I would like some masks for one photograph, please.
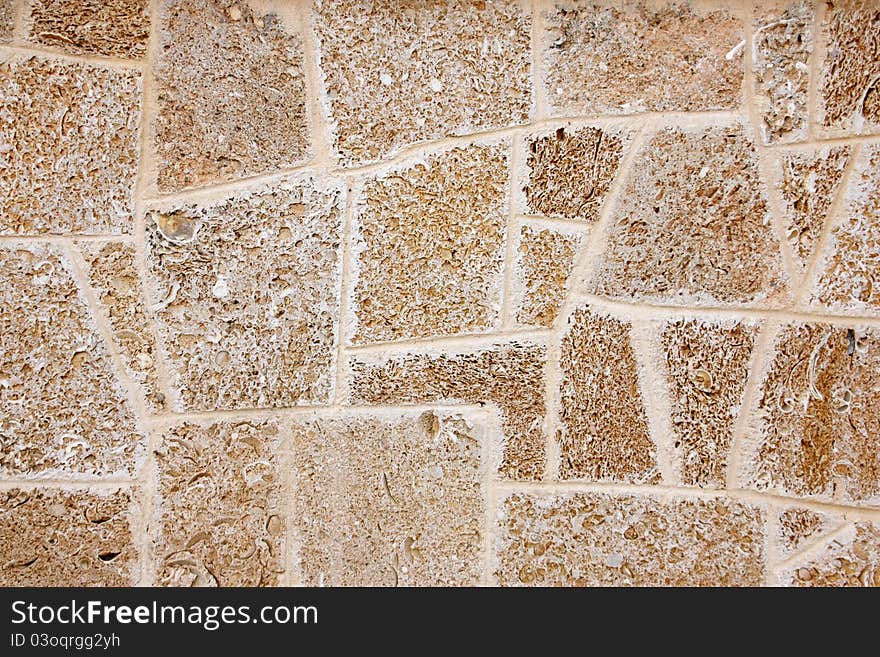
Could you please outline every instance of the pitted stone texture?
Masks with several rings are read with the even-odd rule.
[[[756,507],[725,499],[679,499],[661,500],[625,495],[618,496],[594,493],[578,493],[563,495],[529,495],[516,493],[503,500],[497,518],[498,539],[495,574],[499,584],[509,586],[754,586],[763,584],[765,514]]]
[[[880,145],[864,145],[849,179],[843,208],[823,253],[822,265],[813,295],[813,302],[836,312],[851,313],[880,314]]]
[[[137,72],[103,68],[83,63],[50,62],[37,58],[14,57],[0,62],[0,155],[4,163],[0,170],[0,234],[91,233],[131,233],[134,188],[137,166],[141,87],[140,76]]]
[[[813,46],[812,24],[813,18],[813,6],[810,0],[783,0],[775,3],[757,3],[754,8],[753,21],[754,101],[761,120],[760,127],[762,138],[766,144],[773,143],[802,141],[808,137],[808,111],[809,61]]]
[[[548,229],[540,229],[522,226],[520,232],[516,273],[518,289],[516,320],[519,324],[549,327],[553,325],[565,296],[583,238],[580,234]]]
[[[499,473],[504,478],[538,480],[543,476],[545,464],[544,441],[542,429],[545,411],[543,382],[546,351],[544,346],[510,343],[456,353],[438,355],[414,353],[375,363],[355,360],[352,364],[351,398],[354,403],[381,404],[398,404],[444,402],[455,403],[495,403],[500,410],[502,430],[504,435]]]
[[[802,587],[880,587],[880,526],[868,521],[858,523],[842,535],[838,535],[816,559],[783,573],[780,579],[785,584]]]
[[[305,99],[305,78],[301,37],[287,25],[295,18],[278,14],[286,9],[282,3],[269,4],[276,9],[267,12],[252,10],[247,3],[230,0],[165,0],[160,12],[160,42],[156,72],[159,111],[155,124],[155,148],[158,159],[158,186],[161,191],[171,191],[261,174],[302,163],[309,149]]]
[[[484,508],[480,486],[482,429],[457,414],[426,412],[392,418],[362,417],[322,419],[294,424],[292,432],[296,477],[296,503],[294,515],[301,544],[299,556],[305,585],[378,586],[477,585],[481,579]]]
[[[307,403],[325,403],[329,398],[338,309],[340,231],[342,207],[341,190],[305,178],[285,181],[255,192],[244,192],[210,206],[186,205],[152,213],[148,220],[148,263],[156,300],[161,298],[156,315],[172,369],[171,375],[183,408],[203,410],[257,407],[281,407]]]
[[[880,404],[880,335],[877,330],[812,324],[786,326],[777,338],[775,356],[762,383],[755,430],[757,443],[747,480],[751,487],[795,496],[837,500],[852,504],[880,504],[880,418],[876,411]]]
[[[783,201],[786,235],[800,264],[805,265],[809,260],[827,219],[829,211],[838,191],[852,149],[846,146],[834,147],[825,146],[815,150],[783,152],[780,157],[781,176],[781,193]]]
[[[743,21],[725,8],[696,8],[673,2],[647,4],[630,0],[622,2],[559,3],[543,14],[549,32],[544,35],[541,54],[547,74],[546,83],[547,96],[555,113],[573,113],[594,115],[629,114],[646,111],[697,111],[734,109],[740,104],[743,69],[742,48],[735,48],[744,38]]]
[[[610,186],[616,175],[625,150],[632,138],[629,133],[616,130],[586,127],[577,129],[558,128],[554,133],[528,138],[528,180],[524,189],[527,213],[591,222],[597,221]]]
[[[418,142],[503,127],[528,121],[531,105],[530,17],[521,4],[510,0],[483,2],[467,0],[397,2],[393,0],[339,2],[335,0],[317,0],[314,23],[321,53],[321,66],[329,98],[336,148],[344,165],[361,164],[390,156],[404,147]]]
[[[779,513],[778,517],[777,544],[783,557],[788,557],[830,531],[841,525],[840,521],[826,514],[799,507],[793,507]]]
[[[39,587],[132,586],[136,584],[134,574],[138,568],[138,551],[132,540],[131,527],[131,494],[127,491],[73,492],[38,489],[13,489],[0,491],[0,586],[9,587],[34,586]]]
[[[880,131],[880,10],[874,0],[840,0],[827,8],[822,26],[825,44],[825,58],[821,68],[818,111],[821,125],[833,133],[847,132],[859,133]]]
[[[748,376],[750,359],[757,326],[736,322],[712,323],[700,320],[679,320],[665,325],[661,335],[661,346],[668,377],[675,453],[678,460],[677,467],[684,485],[724,487],[730,445],[736,420],[743,402],[743,393]]]
[[[559,476],[563,479],[585,479],[593,481],[619,481],[645,483],[659,483],[660,475],[657,469],[655,446],[651,439],[639,384],[637,363],[630,341],[630,323],[593,312],[588,306],[577,310],[570,320],[570,327],[562,342],[560,361],[562,380],[560,385],[562,429],[559,434],[560,450]]]
[[[599,267],[594,284],[595,292],[608,297],[680,305],[764,305],[777,300],[785,293],[779,247],[770,225],[764,185],[760,182],[756,150],[742,126],[735,125],[688,129],[666,128],[656,133],[638,153],[611,223],[604,263]]]
[[[285,519],[281,508],[283,492],[278,471],[279,431],[275,422],[228,421],[205,426],[185,424],[165,430],[157,454],[160,499],[157,512],[160,531],[153,547],[157,562],[156,584],[166,586],[275,586],[285,569],[284,550]]]
[[[108,350],[71,273],[69,260],[52,246],[6,243],[0,251],[0,419],[0,474],[33,476],[58,474],[80,476],[124,476],[132,474],[142,438],[136,427],[135,418],[113,369]]]
[[[138,59],[145,55],[150,28],[149,0],[35,0],[31,6],[30,40],[40,44],[76,54],[99,55]]]
[[[368,179],[356,208],[354,244],[356,283],[354,291],[354,344],[487,331],[498,319],[500,302],[508,171],[507,144],[458,148],[431,156],[426,162]]]
[[[18,0],[0,0],[0,43],[7,42],[12,38],[15,24]]]
[[[89,283],[113,332],[114,341],[126,364],[128,376],[138,383],[142,395],[150,409],[154,411],[164,410],[166,400],[159,383],[157,370],[161,356],[158,351],[145,296],[139,276],[134,246],[113,241],[104,243],[80,241],[77,246],[85,261]]]

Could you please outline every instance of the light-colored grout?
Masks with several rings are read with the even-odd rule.
[[[127,244],[133,244],[137,238],[130,234],[69,234],[61,235],[57,234],[27,235],[7,234],[5,235],[0,235],[0,245],[4,242],[29,242],[48,243],[60,245],[70,244],[74,242],[115,242]]]
[[[348,368],[346,343],[348,327],[348,315],[350,311],[349,301],[351,292],[351,247],[354,195],[351,180],[346,188],[341,248],[341,272],[339,290],[339,298],[337,328],[336,374],[333,401],[337,406],[343,404],[347,394],[345,374]]]
[[[548,111],[549,104],[547,99],[541,59],[543,54],[541,43],[544,32],[543,18],[540,0],[530,0],[531,21],[530,44],[530,59],[534,116],[536,120],[544,119]]]
[[[482,413],[484,424],[483,440],[481,452],[481,466],[482,470],[481,485],[483,492],[483,499],[485,506],[483,517],[483,542],[482,571],[480,581],[481,586],[493,586],[493,562],[495,535],[495,526],[496,490],[494,473],[493,442],[495,435],[500,435],[501,431],[499,414],[483,408]]]
[[[30,22],[31,6],[32,0],[21,0],[17,1],[13,0],[13,7],[14,17],[12,34],[11,35],[13,44],[26,43],[28,27]]]
[[[811,26],[812,38],[812,46],[808,62],[809,75],[807,100],[808,122],[808,138],[814,141],[818,132],[817,124],[819,119],[818,115],[818,93],[821,76],[821,63],[825,53],[825,43],[821,28],[824,21],[825,11],[825,2],[814,2],[813,7],[813,18]]]
[[[425,338],[419,338],[351,346],[347,349],[350,355],[404,353],[414,348],[427,347],[465,348],[470,347],[488,346],[493,344],[517,340],[538,342],[543,343],[551,333],[549,329],[539,328],[518,328],[516,329],[470,334],[461,334],[450,336],[440,336]]]
[[[7,490],[19,488],[24,489],[38,489],[42,488],[64,490],[73,490],[96,489],[103,490],[130,489],[138,484],[136,479],[105,477],[97,479],[78,478],[74,477],[66,478],[32,476],[19,479],[7,476],[0,479],[0,490]]]
[[[843,534],[853,530],[854,524],[845,522],[838,527],[827,533],[821,534],[798,549],[788,557],[778,561],[772,565],[771,569],[774,579],[784,570],[789,569],[793,566],[807,562],[811,559],[819,556],[839,537]]]
[[[0,45],[0,58],[3,54],[7,56],[38,57],[44,59],[52,59],[72,64],[89,65],[112,69],[119,69],[131,71],[143,71],[145,66],[143,60],[132,60],[96,55],[79,55],[71,54],[59,49],[44,48],[30,43],[26,46],[9,43]]]
[[[505,237],[504,258],[502,266],[503,286],[502,292],[501,317],[500,316],[502,330],[511,330],[516,326],[513,294],[516,253],[516,245],[519,240],[515,211],[515,199],[519,168],[521,164],[522,155],[521,151],[522,139],[512,138],[510,149],[508,191],[507,197],[508,209],[505,224]]]
[[[773,586],[776,578],[774,567],[779,561],[779,545],[778,536],[780,527],[779,518],[780,509],[774,506],[770,506],[767,510],[767,518],[765,527],[764,546],[765,562],[764,579],[763,586]]]

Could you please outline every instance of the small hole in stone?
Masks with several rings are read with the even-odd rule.
[[[115,558],[119,556],[120,552],[106,552],[98,554],[99,558],[104,562],[112,562]]]

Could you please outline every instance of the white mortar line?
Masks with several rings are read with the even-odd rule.
[[[16,45],[12,43],[7,43],[0,45],[0,53],[6,53],[10,55],[19,55],[25,57],[37,57],[48,60],[50,59],[72,64],[83,64],[96,66],[109,69],[135,71],[143,71],[145,66],[143,60],[132,60],[96,55],[75,55],[64,51],[32,45],[29,41],[28,45]]]
[[[533,111],[533,119],[540,120],[546,118],[549,108],[544,80],[542,61],[543,51],[541,46],[542,38],[545,33],[543,22],[542,9],[540,0],[531,0],[530,5],[531,21],[530,44],[530,58],[532,89]]]
[[[29,475],[27,479],[19,479],[12,477],[5,477],[0,480],[0,490],[9,490],[18,488],[26,490],[42,489],[40,488],[63,490],[83,490],[92,489],[107,490],[126,489],[130,490],[137,485],[137,479],[111,478],[90,479],[80,478],[62,478],[52,477],[42,478]]]
[[[406,353],[413,349],[422,347],[475,348],[484,347],[517,340],[526,341],[531,341],[543,344],[550,335],[550,330],[543,328],[527,328],[468,334],[461,334],[450,336],[440,336],[374,343],[363,345],[350,346],[347,351],[351,355],[369,354],[373,353],[386,354]]]
[[[0,235],[0,245],[4,242],[32,242],[56,244],[60,246],[67,245],[77,242],[115,242],[127,244],[134,244],[136,238],[132,235],[128,234],[121,234],[117,235],[107,234],[88,234],[84,235],[74,234],[47,234],[43,235],[35,234],[24,235],[10,234]]]
[[[799,564],[803,564],[814,558],[822,555],[827,549],[838,537],[854,528],[854,523],[844,522],[840,526],[825,534],[821,534],[799,549],[788,557],[773,564],[772,568],[774,579],[783,571],[790,569],[794,566]]]
[[[31,0],[21,0],[17,1],[13,0],[13,24],[11,38],[12,44],[22,44],[26,43],[28,28],[31,22],[30,18],[31,12]]]

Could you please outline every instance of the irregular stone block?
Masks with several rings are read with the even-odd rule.
[[[839,526],[841,522],[837,519],[824,513],[816,512],[805,508],[793,507],[778,513],[778,527],[776,539],[777,545],[783,557],[790,556],[806,545]]]
[[[15,25],[18,0],[0,0],[0,43],[7,42],[12,39]]]
[[[783,573],[780,579],[783,584],[801,587],[880,587],[880,527],[871,522],[862,522],[855,525],[843,535],[838,535],[832,543],[827,546],[824,552],[815,559]]]

